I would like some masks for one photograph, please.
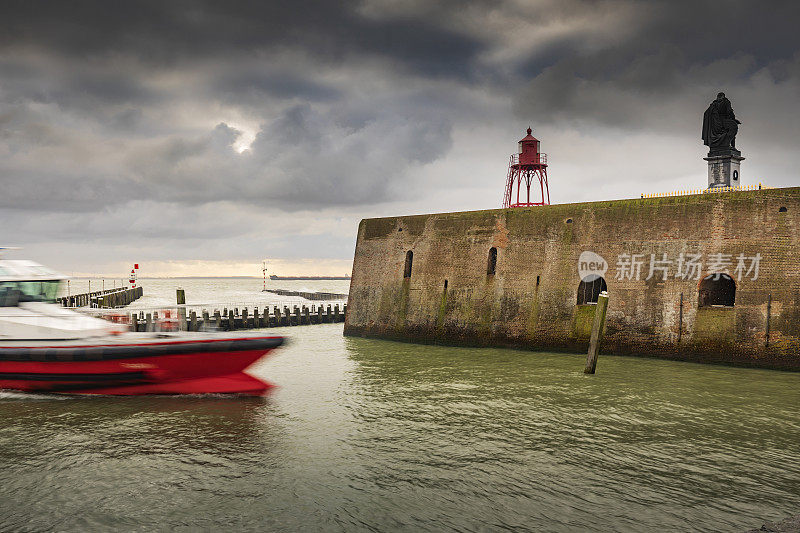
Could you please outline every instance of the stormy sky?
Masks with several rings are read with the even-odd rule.
[[[137,261],[146,275],[258,275],[263,257],[277,273],[349,274],[358,220],[367,217],[500,207],[509,154],[530,125],[548,153],[552,203],[636,197],[643,193],[705,187],[706,169],[700,131],[703,111],[719,90],[725,91],[742,123],[736,143],[746,157],[741,172],[743,184],[798,186],[800,123],[800,8],[796,2],[615,1],[418,1],[414,0],[206,2],[2,1],[0,15],[0,244],[25,247],[16,256],[30,257],[69,273],[121,276]]]

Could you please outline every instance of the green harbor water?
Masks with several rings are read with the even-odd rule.
[[[342,337],[342,324],[270,330],[291,337],[290,344],[253,368],[251,372],[278,385],[267,398],[183,397],[69,397],[0,392],[0,531],[170,530],[333,531],[742,531],[800,512],[800,374],[601,355],[595,377],[582,374],[585,356],[504,350],[437,347]]]

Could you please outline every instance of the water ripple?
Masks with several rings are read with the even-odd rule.
[[[800,375],[629,358],[601,357],[597,376],[582,375],[582,356],[421,346],[341,337],[341,324],[293,329],[294,343],[252,371],[280,385],[270,397],[259,399],[214,397],[96,398],[22,394],[0,391],[0,482],[0,523],[9,530],[201,529],[367,531],[629,531],[744,530],[798,511],[800,495]]]

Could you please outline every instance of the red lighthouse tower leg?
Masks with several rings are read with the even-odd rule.
[[[550,201],[547,174],[547,161],[546,154],[541,153],[539,149],[540,141],[531,135],[532,129],[528,128],[526,137],[519,141],[519,152],[510,156],[508,172],[503,202],[503,208],[551,205]],[[540,187],[540,201],[532,201],[531,194],[531,185],[538,180]],[[524,185],[524,193],[521,192]]]

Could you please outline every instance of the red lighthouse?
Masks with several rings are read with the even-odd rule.
[[[503,202],[503,208],[550,205],[549,191],[547,177],[547,165],[546,154],[540,153],[540,141],[531,135],[532,130],[528,127],[526,137],[519,141],[519,152],[510,156],[506,187]],[[531,201],[531,187],[537,180],[540,187],[541,197],[540,201]],[[537,196],[534,189],[534,200]],[[523,186],[525,190],[521,193]]]

